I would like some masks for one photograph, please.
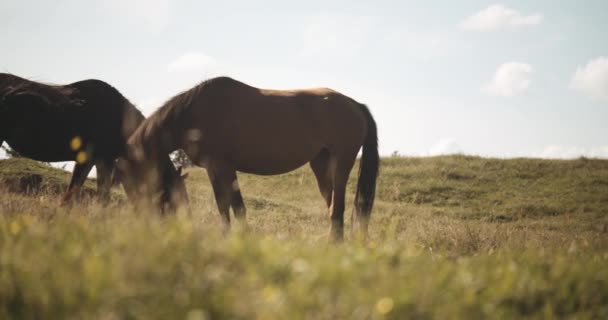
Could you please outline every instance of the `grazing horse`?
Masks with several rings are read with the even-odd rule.
[[[282,90],[259,89],[227,77],[220,77],[205,81],[186,91],[171,98],[152,115],[142,123],[129,139],[128,163],[140,178],[146,175],[163,176],[162,170],[155,164],[160,157],[178,149],[183,149],[193,163],[206,169],[212,185],[217,205],[226,231],[230,228],[229,208],[233,209],[235,217],[245,223],[245,208],[237,180],[236,171],[261,175],[275,175],[291,171],[309,162],[317,180],[320,191],[330,212],[331,223],[330,236],[333,240],[343,240],[343,215],[345,207],[345,192],[348,178],[359,151],[363,147],[355,202],[356,214],[362,236],[366,236],[375,193],[375,187],[379,164],[376,124],[367,107],[344,95],[330,89]]]
[[[112,173],[115,166],[115,160],[125,154],[127,139],[145,118],[136,107],[132,104],[115,88],[100,80],[85,80],[66,85],[48,85],[28,80],[9,74],[0,74],[0,145],[5,140],[13,150],[24,156],[36,160],[45,162],[76,161],[72,177],[67,191],[62,198],[62,203],[66,203],[79,190],[93,166],[97,167],[97,185],[100,198],[104,201],[108,200]],[[175,191],[179,193],[184,192],[183,182],[167,156],[164,164],[167,178],[174,185],[178,186]]]

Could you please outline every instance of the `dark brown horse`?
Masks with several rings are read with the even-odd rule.
[[[360,229],[365,237],[373,204],[379,164],[376,124],[367,107],[350,98],[330,89],[286,90],[270,90],[255,88],[225,76],[208,80],[172,98],[141,124],[129,140],[128,162],[139,171],[138,176],[152,174],[158,176],[163,174],[155,164],[158,158],[177,149],[183,149],[192,162],[207,169],[221,217],[227,230],[230,224],[229,209],[232,205],[236,218],[245,222],[245,208],[237,180],[236,171],[262,175],[273,175],[289,172],[309,162],[317,180],[320,191],[330,211],[331,223],[330,236],[337,241],[343,238],[343,219],[346,184],[360,148],[363,147],[355,204]]]
[[[0,74],[0,145],[4,140],[16,151],[26,157],[45,162],[76,161],[71,181],[62,202],[68,201],[72,195],[79,190],[93,166],[97,167],[98,192],[104,201],[108,198],[111,181],[111,175],[117,158],[125,154],[127,139],[145,118],[118,90],[103,81],[97,80],[85,80],[66,85],[49,85],[32,81],[9,74]],[[164,168],[168,182],[179,187],[175,191],[186,193],[179,175],[167,157]]]

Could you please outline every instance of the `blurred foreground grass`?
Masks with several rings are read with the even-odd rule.
[[[379,319],[571,318],[608,318],[608,161],[582,159],[573,161],[501,160],[457,156],[432,158],[384,158],[371,229],[371,240],[365,245],[348,239],[343,245],[327,245],[328,218],[308,167],[279,177],[239,176],[252,231],[244,235],[236,229],[227,239],[219,234],[219,223],[211,191],[203,170],[192,169],[188,184],[194,214],[162,218],[133,210],[121,201],[104,208],[90,199],[70,208],[58,208],[56,196],[50,190],[28,196],[0,190],[0,318],[51,319],[73,318],[136,319]],[[21,174],[16,165],[32,168],[36,165],[26,160],[0,160],[0,179]],[[42,175],[67,182],[67,174],[50,169]],[[351,200],[355,180],[350,179]]]

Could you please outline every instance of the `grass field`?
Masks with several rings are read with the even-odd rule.
[[[503,160],[461,156],[425,158],[383,158],[368,244],[347,239],[341,246],[328,244],[329,219],[309,167],[278,177],[238,175],[252,229],[247,233],[240,232],[237,223],[228,237],[220,235],[220,221],[204,169],[191,169],[187,183],[194,216],[180,215],[163,218],[144,212],[134,212],[119,190],[114,191],[112,205],[103,208],[88,196],[72,207],[58,207],[59,193],[67,184],[69,174],[46,165],[23,159],[0,160],[0,177],[3,189],[0,193],[0,318],[14,319],[382,319],[421,319],[546,318],[608,319],[608,161],[585,159],[568,161],[521,159]],[[40,191],[26,192],[22,182],[32,175],[40,175]],[[354,169],[349,185],[347,230],[349,230],[355,180]],[[94,187],[94,182],[87,182],[87,191]]]

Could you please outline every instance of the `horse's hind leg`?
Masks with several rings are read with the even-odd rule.
[[[342,152],[334,156],[335,155],[330,156],[330,171],[333,183],[333,192],[330,213],[331,222],[330,235],[331,240],[336,241],[342,241],[344,236],[344,221],[345,199],[346,187],[350,172],[354,164],[358,149],[353,152]]]
[[[62,196],[61,205],[64,205],[68,203],[74,194],[78,192],[84,183],[88,175],[92,168],[94,163],[91,160],[82,164],[76,164],[74,168],[71,180],[67,190],[63,197]]]
[[[111,159],[101,159],[94,162],[97,170],[97,190],[99,199],[101,203],[105,204],[109,201],[110,195],[110,191],[112,183],[112,174],[114,166],[114,161]]]
[[[333,186],[332,188],[332,179],[329,170],[329,154],[327,149],[323,149],[314,159],[310,161],[310,166],[316,178],[319,189],[321,194],[325,201],[328,208],[331,206]]]

